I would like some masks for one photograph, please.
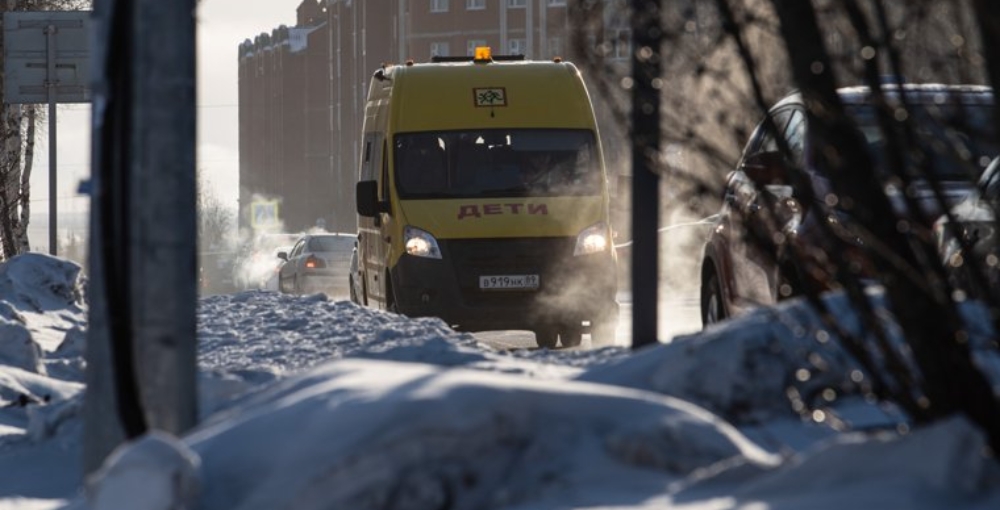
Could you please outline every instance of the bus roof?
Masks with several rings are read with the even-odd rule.
[[[551,61],[519,61],[515,62],[474,62],[411,64],[387,67],[373,79],[370,99],[390,99],[390,128],[397,132],[434,130],[506,128],[596,128],[592,107],[580,74],[572,63]]]

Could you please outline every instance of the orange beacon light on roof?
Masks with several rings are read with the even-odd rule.
[[[487,46],[481,46],[475,48],[475,53],[474,60],[479,61],[487,61],[492,60],[491,48]]]

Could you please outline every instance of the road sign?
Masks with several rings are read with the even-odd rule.
[[[56,174],[57,164],[57,103],[90,102],[90,82],[89,75],[90,11],[35,11],[19,12],[4,12],[3,21],[4,79],[3,102],[7,104],[48,104],[49,129],[49,250],[52,255],[56,255],[57,209],[56,201],[57,178]]]
[[[53,89],[57,103],[73,103],[90,102],[89,50],[90,34],[90,11],[37,11],[33,12],[5,12],[3,17],[4,35],[4,69],[5,75],[4,102],[11,103],[43,104],[49,102],[49,87]]]
[[[274,228],[279,226],[278,206],[278,201],[256,201],[251,203],[251,226],[256,230]]]

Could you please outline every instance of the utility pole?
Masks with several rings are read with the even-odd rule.
[[[197,287],[195,133],[195,0],[96,0],[94,14],[97,21],[92,153],[94,174],[91,220],[91,299],[87,354],[88,362],[84,441],[84,473],[93,472],[113,448],[152,429],[180,435],[196,424],[196,321]]]
[[[656,343],[658,331],[658,284],[659,276],[658,251],[659,199],[660,179],[658,171],[660,158],[660,90],[662,86],[660,57],[662,48],[661,0],[631,0],[633,49],[632,56],[632,163],[633,169],[632,192],[632,238],[631,285],[633,302],[632,349]]]

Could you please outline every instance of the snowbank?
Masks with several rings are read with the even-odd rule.
[[[87,487],[88,498],[78,496],[86,314],[85,283],[74,263],[34,253],[0,265],[0,328],[5,327],[0,355],[0,508],[168,508],[174,503],[195,501],[200,509],[345,508],[689,508],[836,508],[985,509],[1000,506],[1000,480],[995,459],[984,456],[984,435],[960,417],[909,432],[905,418],[890,407],[874,405],[861,392],[867,377],[803,303],[789,302],[705,331],[633,353],[625,349],[496,351],[434,319],[409,319],[315,296],[292,296],[256,291],[202,299],[198,306],[200,385],[203,420],[198,429],[182,439],[153,435],[119,449]],[[964,305],[977,360],[997,385],[1000,368],[984,308]],[[826,301],[847,331],[862,332],[842,296],[831,295]],[[129,503],[141,494],[143,507]]]
[[[409,508],[471,508],[496,508],[539,499],[586,498],[588,493],[609,491],[633,469],[654,469],[666,480],[721,461],[740,461],[770,467],[778,461],[742,437],[736,430],[702,410],[684,402],[622,388],[566,381],[553,381],[387,361],[348,360],[333,362],[269,388],[237,411],[187,437],[192,449],[200,454],[205,471],[202,509],[342,508],[390,508],[402,502]]]

